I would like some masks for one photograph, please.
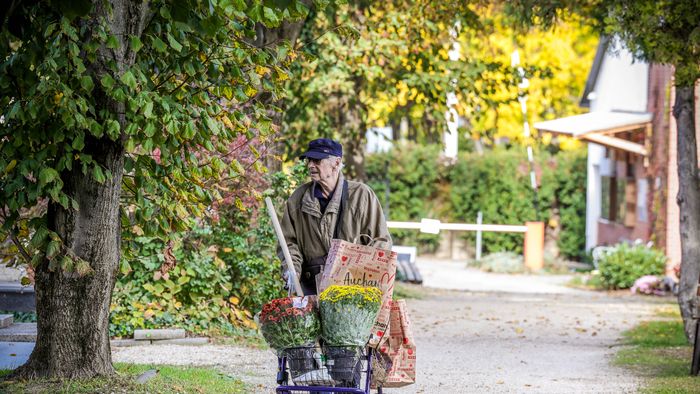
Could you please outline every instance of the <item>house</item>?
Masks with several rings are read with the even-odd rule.
[[[588,147],[586,214],[586,250],[599,245],[610,245],[625,240],[652,241],[656,246],[665,250],[669,260],[669,268],[680,261],[679,211],[675,200],[678,190],[675,123],[671,113],[673,102],[673,71],[671,67],[657,64],[650,64],[634,59],[631,53],[613,40],[602,38],[599,44],[580,105],[589,108],[589,113],[536,123],[534,127],[539,131],[572,136],[586,142]]]

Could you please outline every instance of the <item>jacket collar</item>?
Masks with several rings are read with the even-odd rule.
[[[301,208],[304,213],[317,217],[322,217],[323,215],[320,209],[320,204],[314,195],[314,190],[316,187],[320,187],[316,182],[312,181],[303,195],[302,200]],[[344,177],[342,173],[340,173],[333,195],[325,211],[327,213],[331,212],[336,213],[339,211],[340,203],[342,196],[342,189],[344,181]]]

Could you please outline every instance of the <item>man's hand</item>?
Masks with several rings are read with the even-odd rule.
[[[282,273],[282,277],[284,281],[285,282],[284,287],[285,290],[289,290],[290,288],[289,272],[286,270]]]

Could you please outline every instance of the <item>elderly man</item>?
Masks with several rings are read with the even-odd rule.
[[[341,171],[342,145],[333,140],[324,138],[310,141],[307,152],[300,156],[306,161],[312,181],[299,187],[286,202],[283,219],[281,225],[304,295],[313,295],[317,293],[316,276],[322,272],[332,238],[367,244],[372,239],[382,239],[383,242],[375,245],[387,249],[391,247],[391,240],[380,204],[374,192],[364,183],[345,180]],[[282,250],[278,248],[278,256],[283,260]],[[359,237],[363,233],[371,238]]]

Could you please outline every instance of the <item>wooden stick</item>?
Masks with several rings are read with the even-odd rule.
[[[292,284],[294,287],[294,291],[298,296],[302,297],[304,296],[289,250],[280,225],[278,219],[274,206],[270,197],[266,197],[265,200],[268,212],[272,221],[277,237],[279,243],[282,249],[289,274],[292,280]]]

